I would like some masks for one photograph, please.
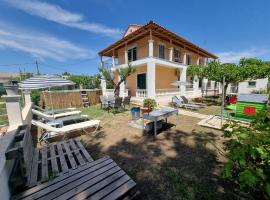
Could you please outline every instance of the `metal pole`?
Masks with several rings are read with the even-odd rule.
[[[222,88],[222,95],[221,110],[221,129],[223,125],[223,120],[224,106],[224,91],[225,77],[223,77]]]

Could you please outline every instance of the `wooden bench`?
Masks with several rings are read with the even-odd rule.
[[[136,194],[136,184],[114,161],[107,156],[92,162],[88,163],[68,173],[56,178],[53,180],[34,187],[20,194],[13,197],[12,199],[19,200],[24,200],[29,199],[33,200],[37,199],[41,200],[42,199],[47,200],[56,199],[60,200],[65,199],[90,199],[97,200],[101,199],[106,200],[111,200],[123,198],[133,198]]]
[[[71,139],[64,141],[52,143],[45,147],[39,148],[35,148],[33,144],[32,137],[28,126],[20,126],[16,134],[15,139],[6,153],[6,159],[9,160],[14,159],[15,163],[12,171],[10,180],[10,184],[14,188],[20,187],[23,185],[30,187],[34,186],[55,177],[67,172],[72,169],[73,170],[89,162],[92,162],[93,160],[82,144],[78,139]]]
[[[39,148],[34,148],[30,131],[28,126],[21,126],[17,132],[14,140],[6,154],[6,160],[15,160],[10,180],[10,189],[15,190],[17,195],[13,196],[12,199],[42,199],[46,200],[55,199],[104,199],[110,200],[122,198],[132,198],[137,195],[136,184],[112,159],[107,156],[94,161],[78,139],[72,139],[55,143],[52,143],[45,147]],[[18,188],[24,191],[18,195]]]

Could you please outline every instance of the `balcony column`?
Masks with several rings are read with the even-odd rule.
[[[152,98],[155,99],[156,95],[156,84],[155,86],[156,80],[155,82],[156,78],[156,67],[154,62],[150,62],[148,63],[147,64],[147,72],[146,76],[147,92],[147,96],[148,98]]]
[[[173,47],[170,47],[169,50],[169,61],[173,61]]]
[[[20,99],[20,95],[5,95],[1,97],[4,98],[6,102],[6,108],[8,117],[9,125],[10,126],[18,126],[23,124],[22,112],[21,108]]]
[[[179,78],[180,82],[186,83],[186,69],[188,68],[185,67],[183,68],[182,69],[180,73],[180,77]],[[180,85],[180,93],[181,95],[185,95],[186,90],[186,86],[187,85],[184,84]]]
[[[195,76],[193,80],[193,85],[194,91],[198,91],[199,89],[199,81],[198,76]],[[199,65],[199,56],[197,56],[196,65]]]
[[[149,57],[153,57],[153,50],[154,52],[153,48],[154,44],[153,46],[154,40],[150,39],[149,41],[148,39],[148,48],[149,46],[148,51],[149,51],[148,54]]]
[[[125,64],[128,64],[128,55],[127,42],[125,45],[125,53],[124,51],[125,57]]]
[[[119,97],[123,97],[124,99],[125,95],[125,91],[126,85],[125,87],[125,82],[122,82],[120,85]],[[121,79],[121,78],[118,74],[118,81],[122,80]]]
[[[183,64],[186,65],[187,63],[186,64],[186,59],[187,53],[186,55],[186,50],[184,50],[183,59]]]
[[[107,95],[106,90],[106,82],[104,78],[105,77],[101,77],[101,81],[100,86],[102,91],[102,95],[105,96]]]

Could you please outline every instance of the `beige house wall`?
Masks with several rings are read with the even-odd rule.
[[[165,59],[169,60],[170,48],[172,47],[180,50],[180,55],[181,61],[183,60],[184,52],[184,51],[183,47],[180,46],[173,43],[172,46],[168,41],[160,39],[159,37],[153,36],[152,38],[154,41],[154,47],[153,51],[154,57],[158,57],[158,45],[161,43],[165,45]],[[134,42],[127,45],[127,49],[137,46],[137,59],[141,59],[147,57],[148,55],[148,41],[150,38],[150,36],[145,36],[145,37],[138,40]],[[125,62],[125,47],[122,47],[117,51],[119,64],[124,64]],[[198,56],[196,53],[186,50],[187,54],[190,54],[192,58],[192,64],[196,64]]]
[[[126,87],[129,91],[131,96],[136,96],[137,82],[137,74],[143,73],[147,73],[147,67],[146,65],[144,66],[137,67],[136,71],[135,73],[130,75],[127,79],[126,83]]]
[[[163,66],[158,66],[157,64],[156,69],[156,89],[160,89],[175,88],[175,86],[173,86],[170,84],[178,80],[179,75],[178,75],[179,73],[177,69],[165,67]]]

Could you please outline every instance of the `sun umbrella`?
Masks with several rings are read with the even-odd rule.
[[[75,83],[71,81],[58,76],[48,75],[41,75],[43,76],[38,76],[32,77],[23,81],[19,83],[19,89],[22,90],[28,91],[31,90],[44,89],[48,88],[49,89],[51,105],[52,107],[52,112],[53,110],[52,99],[51,95],[50,88],[55,87],[61,87],[70,85],[74,85]]]

